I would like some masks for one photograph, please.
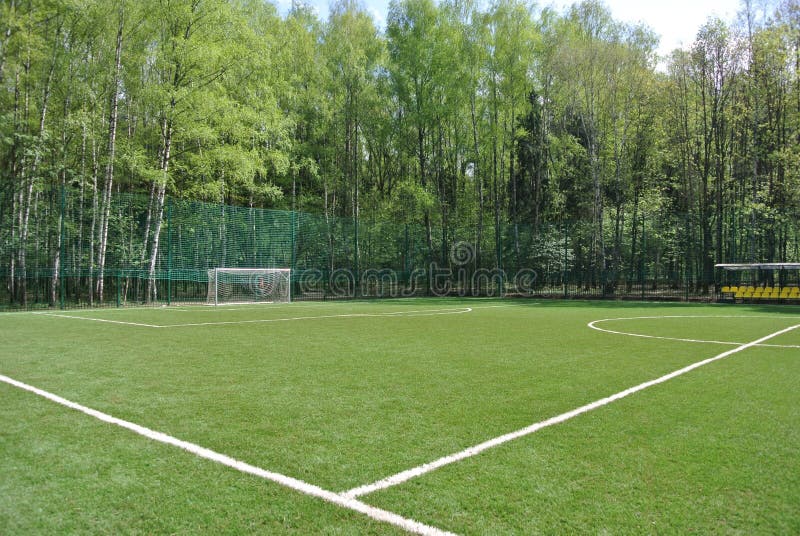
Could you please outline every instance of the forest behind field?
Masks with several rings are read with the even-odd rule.
[[[137,193],[148,198],[141,263],[154,267],[168,197],[250,207],[279,209],[423,227],[430,252],[448,229],[471,228],[478,258],[486,240],[509,224],[535,231],[545,225],[569,221],[582,235],[582,256],[592,265],[611,271],[633,263],[646,218],[672,223],[658,240],[687,242],[683,256],[710,282],[715,262],[798,260],[800,189],[800,4],[795,0],[764,2],[743,0],[736,21],[708,20],[698,31],[693,45],[657,58],[657,38],[649,28],[617,22],[601,1],[583,1],[561,13],[519,0],[497,0],[487,5],[469,0],[393,0],[381,30],[363,6],[351,0],[333,2],[326,21],[298,1],[286,14],[263,0],[2,0],[0,11],[0,264],[5,274],[25,274],[31,253],[47,242],[53,274],[58,272],[62,246],[52,231],[45,241],[32,224],[36,215],[50,209],[52,229],[65,228],[52,193],[67,188],[80,203],[89,268],[102,270],[107,254],[112,197]]]

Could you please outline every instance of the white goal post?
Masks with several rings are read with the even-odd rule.
[[[208,286],[207,305],[286,302],[291,302],[291,276],[290,269],[276,268],[214,268],[208,270]]]

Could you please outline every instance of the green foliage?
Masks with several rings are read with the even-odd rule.
[[[686,263],[708,280],[715,261],[800,260],[794,237],[800,232],[800,112],[796,6],[788,1],[761,15],[745,4],[735,24],[711,19],[698,32],[696,42],[657,63],[655,35],[647,28],[615,21],[602,2],[580,1],[561,13],[516,0],[503,0],[486,5],[469,1],[394,0],[383,33],[363,6],[351,0],[335,2],[326,21],[300,2],[283,14],[276,5],[255,0],[170,1],[35,0],[0,4],[0,228],[4,229],[0,266],[24,265],[26,253],[41,253],[53,267],[60,253],[51,228],[32,233],[31,215],[43,212],[41,192],[66,184],[84,191],[87,243],[101,255],[108,184],[116,192],[154,195],[149,220],[160,223],[163,196],[263,208],[297,209],[341,217],[393,218],[427,227],[442,226],[446,237],[471,226],[483,244],[489,228],[517,223],[534,226],[566,220],[580,222],[588,244],[579,245],[597,266],[620,265],[622,250],[638,242],[634,221],[652,206],[690,223]]]

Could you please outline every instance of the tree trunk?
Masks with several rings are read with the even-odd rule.
[[[64,100],[63,113],[63,124],[61,136],[61,164],[59,174],[59,207],[56,231],[57,237],[54,251],[53,268],[51,281],[50,298],[51,305],[56,305],[57,293],[61,277],[60,268],[63,261],[61,257],[61,251],[63,239],[62,233],[65,205],[64,199],[66,184],[67,156],[67,129],[66,127],[71,101],[69,93]]]
[[[104,280],[108,233],[111,205],[111,197],[113,186],[116,139],[118,115],[118,105],[120,89],[121,55],[123,42],[124,20],[124,3],[120,5],[118,14],[119,18],[115,49],[115,63],[109,107],[109,122],[107,148],[107,156],[108,160],[106,165],[103,195],[103,211],[101,223],[101,232],[98,255],[99,273],[97,284],[97,293],[99,301],[103,302]]]
[[[162,179],[157,188],[157,194],[154,226],[153,233],[153,243],[148,274],[147,301],[157,300],[157,291],[155,283],[155,272],[159,246],[160,233],[163,221],[166,188],[168,180],[168,173],[170,160],[172,137],[173,130],[171,121],[165,117],[162,126],[163,137],[162,146],[162,158],[161,165]],[[174,107],[174,100],[171,106]]]
[[[10,188],[11,192],[11,224],[10,235],[12,244],[17,242],[19,228],[17,222],[17,215],[21,209],[20,204],[21,200],[16,189],[20,181],[17,180],[20,172],[20,159],[18,143],[15,137],[15,140],[11,147],[9,171],[11,182]],[[9,268],[8,289],[11,303],[15,302],[17,294],[16,275],[16,253],[12,250],[9,255]],[[14,119],[14,129],[16,132],[20,131],[20,106],[19,71],[16,69],[15,76],[14,105],[13,121]]]
[[[58,43],[61,30],[60,23],[56,29],[52,57],[42,94],[42,103],[40,115],[38,136],[36,142],[40,147],[36,150],[32,164],[26,175],[26,181],[23,204],[23,216],[20,228],[19,261],[19,270],[21,278],[20,292],[23,306],[27,305],[26,270],[26,256],[31,210],[34,203],[33,195],[36,176],[41,159],[45,136],[45,127],[52,82],[57,61]],[[30,57],[27,58],[26,71],[30,71]]]
[[[0,43],[0,85],[2,85],[5,78],[5,65],[7,54],[8,43],[12,34],[12,26],[11,21],[7,21],[8,27],[4,33],[4,39],[2,43]],[[16,9],[16,4],[15,0],[10,0],[9,12],[15,15]]]
[[[482,168],[479,164],[480,160],[479,150],[478,133],[476,106],[476,98],[474,94],[470,96],[470,108],[472,124],[472,130],[474,157],[473,168],[473,179],[476,185],[476,192],[478,200],[477,228],[476,233],[475,256],[475,270],[480,268],[482,238],[483,234],[483,213],[484,207],[483,182],[480,173],[482,173]]]
[[[91,141],[92,173],[91,177],[92,181],[92,216],[90,232],[89,260],[90,272],[88,284],[89,290],[89,304],[93,306],[95,297],[94,286],[94,275],[96,267],[95,249],[96,241],[98,234],[99,198],[98,185],[98,172],[99,168],[96,139],[92,134]]]

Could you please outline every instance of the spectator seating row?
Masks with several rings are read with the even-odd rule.
[[[722,286],[721,291],[723,297],[746,300],[800,300],[800,287],[796,286],[773,287],[771,286],[743,286]]]

